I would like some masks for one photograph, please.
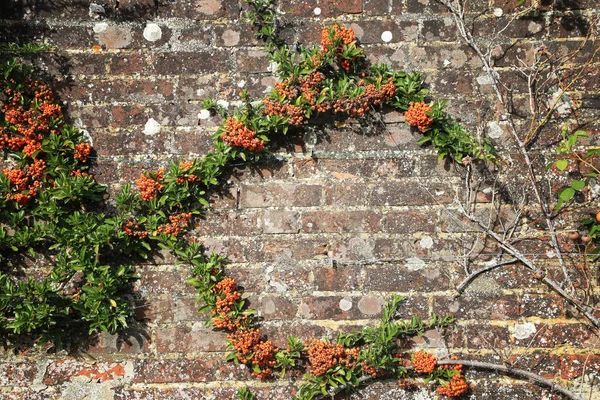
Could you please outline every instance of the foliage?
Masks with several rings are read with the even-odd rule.
[[[0,174],[0,251],[3,271],[0,275],[0,331],[27,335],[59,345],[66,330],[83,324],[90,334],[99,331],[115,332],[127,326],[131,310],[127,296],[137,276],[132,265],[141,259],[149,259],[157,248],[169,249],[193,269],[188,282],[196,288],[199,300],[213,315],[207,324],[228,331],[228,360],[248,365],[255,377],[267,378],[277,369],[282,375],[291,369],[309,369],[298,397],[306,400],[339,387],[359,385],[362,376],[412,376],[419,373],[399,352],[399,339],[420,334],[426,329],[447,326],[453,319],[432,317],[427,323],[415,316],[409,321],[398,321],[394,317],[402,298],[392,297],[378,326],[339,336],[335,344],[316,339],[308,344],[290,336],[286,349],[278,349],[263,336],[235,281],[223,274],[225,259],[217,255],[204,256],[201,245],[186,239],[186,234],[208,206],[208,192],[219,184],[225,168],[235,160],[257,161],[272,138],[294,129],[299,130],[320,115],[329,120],[363,118],[383,107],[400,110],[423,135],[422,144],[431,143],[440,156],[460,161],[467,157],[494,161],[489,142],[478,143],[465,129],[445,114],[443,103],[425,104],[427,92],[420,73],[393,72],[384,64],[369,65],[353,31],[338,24],[323,29],[320,47],[301,47],[294,53],[279,37],[275,12],[270,1],[250,0],[249,18],[259,27],[258,36],[265,41],[281,81],[262,101],[256,102],[243,90],[241,107],[231,112],[206,99],[203,106],[225,119],[214,136],[215,150],[199,160],[172,162],[168,167],[141,174],[133,187],[127,183],[115,197],[115,211],[107,212],[105,190],[88,171],[93,150],[81,131],[67,124],[51,90],[44,83],[31,79],[33,71],[14,58],[0,66],[5,100],[0,121],[0,146],[13,159],[14,167]],[[24,257],[36,258],[41,254],[54,261],[47,276],[23,279],[11,272],[27,268]],[[425,378],[441,383],[459,374],[434,367]],[[251,398],[251,393],[241,391],[240,396]]]

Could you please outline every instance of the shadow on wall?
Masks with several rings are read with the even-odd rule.
[[[0,5],[0,19],[25,19],[49,17],[56,17],[62,15],[66,15],[71,18],[95,16],[101,18],[107,18],[115,20],[132,21],[153,18],[156,14],[160,0],[8,0],[4,0]]]

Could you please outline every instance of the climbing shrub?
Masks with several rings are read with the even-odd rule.
[[[223,274],[224,257],[203,254],[201,245],[188,238],[197,217],[209,207],[208,194],[220,183],[226,168],[235,160],[253,162],[268,154],[270,140],[294,130],[300,131],[316,119],[335,120],[363,119],[385,107],[405,113],[407,123],[423,135],[418,143],[431,145],[440,156],[459,162],[472,159],[495,161],[490,142],[476,139],[443,111],[445,104],[430,101],[420,73],[393,72],[384,64],[369,65],[353,31],[338,24],[323,28],[320,46],[302,47],[294,52],[279,39],[271,3],[251,0],[249,18],[259,26],[259,37],[266,39],[271,61],[277,64],[278,83],[266,97],[257,102],[242,91],[243,106],[233,110],[224,109],[208,98],[204,106],[224,118],[214,136],[215,150],[198,160],[172,162],[167,168],[141,173],[134,186],[127,184],[111,201],[89,171],[94,150],[81,131],[66,123],[51,88],[32,78],[32,69],[13,58],[1,65],[3,102],[0,124],[0,145],[14,165],[0,173],[0,262],[0,331],[12,334],[27,334],[37,340],[61,344],[65,333],[84,325],[90,334],[100,331],[114,332],[127,326],[131,311],[131,284],[137,277],[132,264],[150,257],[158,248],[172,250],[182,262],[192,265],[192,277],[187,281],[196,288],[203,307],[211,310],[210,325],[228,332],[228,360],[249,366],[254,376],[265,379],[277,371],[306,368],[305,382],[298,391],[299,399],[308,399],[376,377],[396,377],[405,385],[407,380],[440,383],[440,393],[456,396],[468,389],[459,368],[440,367],[434,357],[421,352],[411,356],[399,344],[399,339],[422,334],[424,330],[448,326],[453,318],[433,316],[427,323],[415,316],[409,321],[398,321],[395,316],[401,305],[401,297],[392,296],[378,325],[340,336],[333,342],[313,340],[304,344],[299,338],[289,337],[286,349],[279,349],[263,336],[235,281]],[[42,254],[49,262],[49,273],[32,275],[26,258],[37,261]]]

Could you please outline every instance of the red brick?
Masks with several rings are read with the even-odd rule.
[[[229,53],[221,50],[206,50],[208,51],[186,52],[177,52],[173,53],[169,52],[158,53],[152,55],[152,64],[156,73],[163,75],[177,75],[211,73],[230,69],[229,60]]]
[[[146,65],[147,61],[145,55],[134,53],[122,54],[114,55],[109,59],[108,64],[109,70],[111,74],[123,74],[130,75],[143,72],[147,69]]]
[[[369,211],[356,211],[348,210],[346,211],[317,211],[305,212],[302,216],[302,230],[309,233],[320,232],[335,232],[339,233],[350,232],[375,232],[382,218],[382,215]]]
[[[358,289],[362,286],[361,282],[364,280],[362,276],[364,272],[363,268],[351,266],[339,265],[335,265],[333,266],[313,268],[312,270],[314,277],[314,286],[316,290],[323,291],[353,291]]]
[[[370,291],[401,292],[407,292],[417,288],[421,290],[442,290],[451,288],[449,279],[442,266],[431,263],[424,264],[419,263],[412,263],[410,259],[406,264],[376,264],[365,269],[366,274],[364,288]]]
[[[202,358],[156,359],[149,358],[136,361],[134,369],[134,377],[133,381],[137,383],[163,383],[186,382],[209,382],[222,379],[227,379],[230,371],[235,370],[227,364],[222,357],[211,358],[203,357]]]
[[[560,357],[560,374],[561,378],[569,380],[582,376],[584,373],[588,374],[593,372],[598,374],[600,371],[600,355],[564,355]]]
[[[85,377],[100,382],[118,379],[125,376],[125,364],[117,362],[97,362],[89,363],[66,359],[53,362],[47,366],[43,380],[44,385],[55,385],[75,379],[77,377]]]
[[[272,320],[292,320],[296,317],[298,306],[294,301],[284,297],[277,297],[269,296],[260,298],[259,312],[265,319]]]
[[[235,19],[239,18],[239,9],[238,2],[234,0],[202,1],[187,0],[158,0],[158,16],[162,18],[183,18],[201,20],[222,18]]]
[[[434,299],[434,311],[438,314],[453,314],[460,320],[474,319],[479,320],[496,320],[515,319],[523,315],[521,304],[517,296],[513,295],[503,295],[497,298],[493,297],[480,296],[474,297],[463,295],[455,299],[444,297]]]
[[[481,324],[470,325],[460,328],[464,333],[467,343],[467,347],[471,349],[487,349],[491,348],[502,349],[507,347],[510,343],[509,329],[504,326],[492,326],[488,324]]]
[[[37,366],[35,362],[2,362],[0,365],[0,386],[13,386],[18,387],[31,385],[36,376],[37,370]]]
[[[280,7],[283,11],[289,14],[308,17],[315,17],[314,10],[318,6],[321,10],[320,18],[327,17],[338,16],[344,14],[353,14],[362,12],[362,0],[323,0],[318,3],[306,2],[298,0],[283,0]]]
[[[287,184],[247,185],[242,185],[241,189],[240,206],[244,208],[255,208],[279,206],[308,207],[320,205],[322,188],[320,185],[295,184],[285,183]]]
[[[534,347],[549,348],[565,345],[581,348],[586,348],[590,346],[598,345],[598,337],[594,335],[589,327],[585,324],[571,323],[561,323],[551,326],[545,326],[537,323],[535,328],[539,331],[534,341]],[[515,342],[523,346],[528,345],[528,338],[520,341]]]
[[[178,353],[201,352],[220,352],[225,351],[226,341],[226,333],[215,330],[210,327],[204,327],[202,322],[197,322],[194,328],[185,327],[177,328],[161,328],[156,330],[156,348],[159,353]]]

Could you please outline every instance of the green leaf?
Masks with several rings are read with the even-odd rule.
[[[560,199],[564,201],[568,201],[572,199],[575,194],[575,190],[572,188],[564,188],[560,193]]]
[[[581,190],[586,186],[586,182],[584,181],[574,181],[571,183],[571,187],[576,190]]]
[[[556,166],[560,171],[564,171],[567,167],[568,165],[568,161],[563,159],[561,160],[556,161]]]

